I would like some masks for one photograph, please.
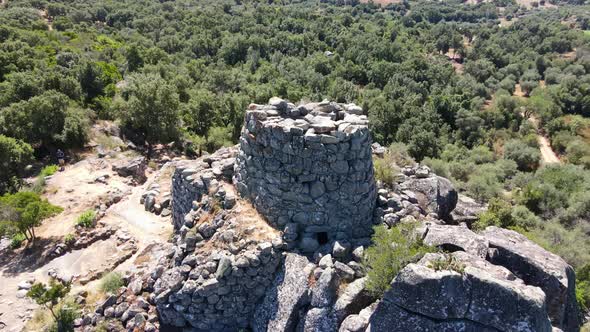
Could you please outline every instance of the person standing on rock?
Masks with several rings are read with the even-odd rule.
[[[60,149],[58,149],[56,153],[56,154],[60,168],[60,171],[64,171],[65,160],[65,156],[64,152]]]

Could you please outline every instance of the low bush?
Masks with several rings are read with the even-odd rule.
[[[103,277],[100,282],[100,290],[105,293],[111,293],[117,291],[120,287],[124,286],[124,282],[120,273],[116,272],[110,272]]]
[[[80,315],[78,310],[73,306],[67,304],[63,304],[57,311],[56,316],[56,322],[50,327],[49,332],[74,332],[74,322]]]
[[[586,312],[590,311],[590,262],[581,267],[576,270],[576,297],[582,311]]]
[[[462,274],[465,268],[465,264],[459,261],[453,256],[449,254],[444,254],[444,258],[438,258],[430,262],[429,263],[429,267],[435,271],[439,271],[448,270],[457,272]]]
[[[367,271],[367,289],[379,297],[388,289],[392,281],[399,271],[405,267],[409,263],[418,261],[425,254],[435,250],[431,247],[424,245],[421,240],[416,235],[415,229],[416,225],[411,223],[398,225],[390,229],[383,225],[376,226],[374,229],[374,234],[372,238],[372,244],[367,250],[364,264]]]
[[[10,247],[13,249],[16,249],[21,247],[26,238],[23,233],[18,233],[14,235],[13,235],[11,239]]]
[[[94,227],[94,224],[96,215],[94,210],[88,210],[80,215],[77,219],[76,224],[78,226],[84,227],[85,228],[89,228]]]
[[[395,176],[393,167],[387,163],[386,159],[376,158],[374,160],[374,164],[375,176],[376,180],[380,181],[387,186],[391,186],[395,180]]]
[[[64,238],[64,243],[69,246],[69,245],[73,244],[76,240],[74,235],[70,233],[71,234],[67,234]]]
[[[54,174],[59,170],[59,166],[55,165],[46,165],[41,171],[39,175],[40,176],[44,178],[45,177],[50,176]]]

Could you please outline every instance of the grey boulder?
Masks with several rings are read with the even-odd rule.
[[[272,286],[267,292],[263,300],[262,304],[258,306],[254,314],[252,325],[253,332],[278,331],[293,331],[297,323],[299,309],[309,302],[308,289],[308,279],[311,269],[307,269],[309,262],[306,257],[291,253],[286,255],[282,271],[278,273]]]
[[[450,215],[457,203],[458,197],[457,192],[450,181],[448,179],[437,176],[431,176],[426,178],[418,178],[412,177],[405,181],[401,184],[402,188],[410,191],[414,193],[419,206],[425,211],[437,214],[438,218],[444,220],[450,220]]]
[[[426,234],[423,240],[427,245],[440,247],[447,251],[453,252],[459,250],[464,251],[468,253],[482,258],[486,257],[488,249],[488,241],[483,237],[462,226],[442,225],[433,224],[427,226]]]
[[[372,318],[371,324],[372,328],[381,327],[385,324],[393,324],[389,330],[396,331],[404,331],[407,323],[414,321],[421,329],[411,331],[470,331],[489,330],[533,332],[550,332],[552,327],[545,308],[545,295],[540,288],[526,285],[503,268],[492,265],[477,257],[461,252],[450,254],[427,254],[419,263],[407,265],[396,277],[392,283],[390,290],[385,293],[384,298]],[[438,263],[446,261],[452,262],[453,266]],[[399,319],[392,320],[392,316]]]
[[[481,233],[489,242],[490,248],[489,260],[494,264],[504,266],[528,284],[540,287],[546,295],[547,311],[553,325],[566,332],[578,330],[581,324],[579,310],[575,295],[575,274],[573,269],[560,257],[545,250],[517,232],[491,226]]]

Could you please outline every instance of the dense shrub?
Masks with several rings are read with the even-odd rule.
[[[529,171],[534,170],[538,167],[540,159],[540,153],[538,149],[528,145],[524,142],[519,140],[513,140],[506,142],[504,148],[504,158],[512,160],[517,163],[519,170],[524,171]]]
[[[414,224],[401,224],[390,229],[383,225],[374,227],[375,232],[372,238],[372,244],[367,250],[364,264],[367,269],[367,289],[378,295],[382,295],[389,287],[393,279],[402,268],[409,263],[419,260],[425,253],[433,251],[433,248],[423,245],[420,239],[416,236]]]
[[[22,234],[28,242],[32,243],[36,240],[35,228],[41,225],[44,220],[61,212],[63,209],[57,206],[50,204],[46,199],[42,198],[37,194],[32,192],[23,191],[13,194],[7,194],[0,197],[0,235],[4,235],[13,236],[17,234]]]
[[[395,175],[394,171],[393,166],[388,164],[386,160],[381,158],[376,158],[373,160],[375,175],[375,179],[380,182],[387,186],[392,186],[395,179]]]
[[[77,226],[88,228],[94,227],[95,225],[96,214],[94,210],[89,210],[84,212],[77,218],[76,223]]]
[[[24,167],[33,160],[33,150],[31,146],[23,141],[1,135],[0,136],[0,167],[2,170],[0,173],[0,195],[1,195],[7,192],[14,192],[20,187],[21,183],[20,177],[24,172]]]

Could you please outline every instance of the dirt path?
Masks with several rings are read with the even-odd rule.
[[[528,119],[533,125],[537,132],[537,141],[538,141],[541,154],[542,164],[561,164],[561,161],[557,155],[553,150],[548,139],[543,135],[539,128],[539,121],[534,115],[530,115]]]
[[[158,244],[166,243],[172,231],[171,220],[146,212],[139,202],[141,196],[155,174],[148,175],[148,181],[142,186],[131,187],[129,179],[120,177],[111,170],[113,160],[88,157],[87,159],[67,167],[65,171],[56,173],[47,183],[45,196],[51,203],[64,207],[64,213],[47,220],[36,231],[40,239],[52,238],[58,240],[75,230],[75,221],[82,212],[93,208],[101,202],[103,197],[115,191],[127,193],[119,203],[110,206],[101,222],[118,229],[117,233],[124,232],[134,239],[137,246],[136,254],[121,264],[117,269],[126,270],[134,269],[139,255],[143,255],[142,261],[146,260],[145,256],[160,248]],[[117,236],[112,236],[108,239],[96,242],[86,248],[67,253],[46,263],[42,266],[30,267],[20,261],[13,264],[12,269],[6,266],[0,266],[0,322],[5,322],[5,327],[0,323],[0,331],[21,331],[27,321],[38,306],[27,298],[18,296],[18,283],[33,278],[38,281],[48,281],[47,273],[51,268],[64,275],[83,276],[91,274],[111,266],[114,258],[123,256],[125,243],[118,243]],[[98,176],[109,175],[106,184],[94,181]],[[93,290],[98,283],[94,282],[84,287]],[[15,272],[14,264],[19,267]],[[73,286],[77,291],[80,286]]]

